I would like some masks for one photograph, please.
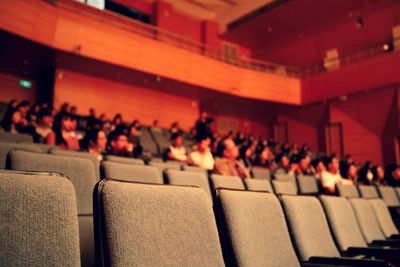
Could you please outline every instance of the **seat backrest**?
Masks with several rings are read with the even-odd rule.
[[[214,192],[217,188],[239,189],[242,190],[246,189],[245,188],[242,179],[236,176],[224,176],[216,174],[212,174],[211,177],[212,188]]]
[[[217,197],[219,205],[223,215],[223,224],[225,227],[234,266],[300,266],[292,245],[281,206],[276,196],[270,193],[262,192],[230,190],[222,189],[217,191]]]
[[[370,244],[374,240],[384,240],[385,237],[380,227],[373,210],[367,199],[358,198],[356,199],[349,199],[352,206],[355,214],[362,233],[364,237],[366,242]]]
[[[96,234],[100,245],[97,249],[98,255],[102,255],[102,260],[105,266],[129,266],[133,264],[137,266],[224,266],[223,258],[211,202],[202,189],[192,187],[140,184],[107,180],[102,180],[96,189],[98,198],[95,202],[99,211],[96,215]]]
[[[182,170],[186,171],[195,172],[199,172],[205,174],[207,176],[208,174],[207,170],[203,168],[195,166],[183,165],[181,166]]]
[[[155,167],[159,172],[162,177],[164,172],[167,169],[172,169],[179,170],[181,169],[181,165],[171,163],[169,164],[165,162],[158,162],[152,161],[148,164],[151,166]]]
[[[244,180],[246,187],[248,190],[257,191],[264,191],[272,193],[274,193],[271,183],[271,181],[269,180],[256,179],[246,178]]]
[[[136,158],[123,157],[119,156],[111,155],[106,155],[105,158],[105,160],[115,162],[131,164],[140,165],[145,165],[144,161],[142,159]]]
[[[9,132],[0,132],[0,141],[3,142],[24,142],[33,143],[33,139],[32,135],[28,134],[16,134]]]
[[[169,169],[166,172],[166,177],[169,184],[174,185],[182,185],[195,186],[203,189],[212,201],[212,196],[211,192],[208,178],[205,174],[201,172],[181,171]]]
[[[340,251],[346,251],[350,247],[366,247],[367,245],[362,234],[355,216],[354,212],[350,203],[347,198],[334,196],[321,195],[320,198],[321,201],[325,210],[326,215],[336,242]]]
[[[327,220],[320,202],[316,197],[310,196],[296,196],[282,195],[281,198],[282,203],[287,220],[289,228],[293,238],[295,246],[297,249],[298,255],[301,261],[308,261],[310,257],[316,256],[325,257],[339,257],[340,255],[332,237]]]
[[[64,150],[56,148],[54,149],[50,149],[50,154],[65,156],[67,156],[79,158],[85,158],[89,159],[92,163],[94,168],[96,177],[99,179],[100,179],[100,165],[96,155],[88,152],[73,151],[69,150]]]
[[[382,198],[389,207],[395,207],[400,206],[400,202],[394,187],[388,186],[378,186],[377,189],[381,198]]]
[[[360,197],[358,190],[356,185],[345,185],[340,183],[336,183],[336,188],[339,196],[344,197],[352,198],[356,198]]]
[[[399,234],[399,232],[394,223],[391,216],[387,206],[385,202],[381,199],[367,199],[370,204],[373,210],[381,229],[387,239],[388,238],[392,236],[392,235]]]
[[[251,172],[252,173],[252,177],[256,179],[266,179],[271,180],[271,174],[269,170],[264,168],[253,168]]]
[[[297,189],[296,185],[292,182],[290,181],[272,180],[272,184],[275,192],[277,194],[282,194],[297,195]]]
[[[29,175],[18,173],[0,173],[0,233],[1,237],[0,244],[1,251],[0,260],[0,266],[81,266],[79,250],[79,236],[76,199],[73,185],[66,177],[47,175]]]
[[[318,184],[316,178],[312,176],[306,175],[301,175],[297,177],[299,193],[302,194],[317,194],[319,193]]]
[[[396,192],[399,199],[400,201],[400,187],[398,186],[399,187],[395,187]]]
[[[24,143],[22,144],[18,143],[14,143],[0,142],[0,169],[4,169],[6,168],[7,156],[10,151],[16,149],[28,151],[40,153],[44,152],[43,148],[32,143]]]
[[[144,150],[148,150],[153,156],[159,154],[158,147],[157,145],[151,136],[149,128],[145,126],[142,126],[141,129],[141,135],[139,136],[141,145],[142,146]]]
[[[379,196],[375,186],[371,185],[359,185],[358,187],[360,194],[361,197],[364,198],[379,198]]]
[[[136,182],[148,183],[163,184],[163,178],[155,167],[130,164],[115,162],[108,161],[104,161],[102,164],[104,177],[105,178],[115,179],[127,181]]]

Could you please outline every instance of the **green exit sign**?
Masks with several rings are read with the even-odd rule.
[[[19,84],[20,86],[26,88],[30,88],[32,87],[32,83],[31,81],[21,80],[20,79]]]

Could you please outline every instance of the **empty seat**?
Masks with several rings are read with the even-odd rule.
[[[371,185],[359,185],[358,187],[360,195],[363,198],[379,198],[379,196],[375,186]]]
[[[104,161],[102,166],[103,168],[103,172],[104,178],[109,178],[127,181],[148,183],[163,184],[163,178],[155,167],[149,166],[145,166],[130,164],[115,162],[108,161]]]
[[[167,164],[167,162],[158,162],[152,161],[148,164],[151,166],[155,167],[159,172],[162,177],[163,175],[163,174],[166,169],[170,169],[181,170],[181,166],[182,164],[178,162],[179,163],[171,163],[170,160]]]
[[[382,198],[389,207],[396,207],[400,206],[400,202],[394,187],[388,186],[378,186],[377,189],[381,198]]]
[[[195,186],[203,189],[212,201],[212,196],[210,188],[209,181],[207,175],[201,172],[181,171],[170,169],[166,171],[166,178],[169,184],[174,185],[182,185]]]
[[[297,188],[295,184],[293,182],[289,181],[272,180],[272,184],[275,192],[277,194],[282,194],[297,195]]]
[[[248,190],[259,191],[264,191],[272,193],[274,193],[271,183],[269,180],[255,179],[246,178],[244,180],[246,187]]]
[[[141,146],[143,147],[143,150],[146,150],[152,154],[153,156],[158,155],[158,149],[157,145],[151,136],[149,131],[150,131],[148,127],[144,126],[141,126],[140,136],[139,137]]]
[[[297,177],[297,178],[299,193],[302,194],[317,194],[319,193],[318,184],[316,178],[312,176],[306,175],[301,175]]]
[[[186,165],[182,165],[182,170],[187,171],[196,172],[200,172],[206,175],[208,175],[208,174],[207,170],[200,167],[195,166],[191,166],[184,164]]]
[[[253,168],[251,172],[252,173],[252,177],[256,179],[266,179],[270,180],[271,178],[271,174],[269,170],[268,169],[260,168]]]
[[[217,191],[217,199],[224,218],[223,223],[229,241],[230,253],[232,257],[228,265],[239,266],[300,266],[291,242],[281,205],[275,195],[263,192],[241,191],[221,189]]]
[[[43,148],[32,143],[22,143],[24,144],[18,143],[14,143],[0,142],[0,169],[4,169],[6,168],[7,156],[10,151],[16,149],[34,152],[40,153],[44,152]]]
[[[336,192],[337,192],[339,196],[344,197],[352,198],[356,198],[360,197],[358,190],[356,185],[345,185],[341,183],[336,183]]]
[[[92,201],[93,189],[98,180],[95,174],[92,162],[88,159],[84,158],[74,158],[74,157],[35,153],[25,151],[15,150],[10,152],[9,156],[11,169],[18,170],[48,171],[61,173],[68,177],[71,181],[75,188],[78,209],[80,237],[81,261],[83,266],[94,266],[94,250],[93,227],[93,206]]]
[[[153,139],[156,143],[158,148],[158,154],[161,155],[168,149],[169,145],[169,143],[165,136],[163,135],[162,131],[152,131],[150,127],[150,132]]]
[[[99,179],[100,179],[100,165],[96,155],[88,152],[84,152],[68,150],[64,150],[56,148],[54,149],[50,149],[49,153],[52,154],[57,155],[74,157],[81,158],[85,158],[89,159],[92,163],[94,168],[96,177]]]
[[[76,199],[73,185],[66,177],[46,175],[28,175],[17,173],[0,173],[0,232],[1,236],[0,247],[0,266],[80,266],[79,239]]]
[[[102,255],[101,259],[105,266],[224,266],[222,254],[211,202],[202,189],[190,187],[181,187],[177,186],[140,184],[108,180],[104,180],[99,183],[96,195],[99,199],[95,202],[99,211],[96,215],[97,243],[102,245],[97,247],[98,255]]]
[[[217,188],[242,189],[240,190],[244,190],[245,188],[243,182],[241,179],[241,178],[234,176],[224,176],[216,174],[212,174],[211,177],[212,188],[214,192]]]
[[[145,165],[144,161],[142,159],[136,158],[123,157],[111,155],[106,155],[105,158],[105,160],[115,162],[131,164],[141,165]]]
[[[33,143],[33,139],[32,135],[28,134],[16,134],[9,132],[0,132],[0,141],[3,142],[24,142]]]
[[[389,238],[395,235],[399,235],[399,232],[394,223],[391,217],[390,213],[386,204],[382,199],[368,199],[368,200],[371,205],[378,222],[382,231],[386,238]]]

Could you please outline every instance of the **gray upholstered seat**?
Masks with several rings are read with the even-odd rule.
[[[385,236],[380,228],[379,224],[372,208],[368,200],[361,198],[356,199],[349,199],[352,206],[355,214],[362,233],[367,243],[370,244],[375,240],[384,240]]]
[[[274,193],[271,183],[271,181],[269,180],[256,179],[246,178],[244,180],[246,187],[248,190],[259,191],[264,191],[272,193]]]
[[[79,158],[85,158],[89,159],[92,163],[94,168],[96,177],[99,179],[100,179],[100,165],[96,155],[88,152],[83,152],[68,150],[64,150],[56,148],[54,149],[50,149],[49,152],[51,154],[57,155],[74,157]]]
[[[371,185],[359,185],[358,187],[360,195],[363,198],[379,198],[379,196],[375,186]]]
[[[142,126],[140,131],[141,135],[139,136],[141,145],[145,151],[146,150],[149,151],[153,156],[158,154],[158,147],[157,145],[150,134],[150,130],[148,127],[144,126]]]
[[[33,143],[33,139],[32,135],[28,134],[16,134],[9,132],[0,132],[0,141],[3,142],[28,142]]]
[[[306,175],[301,175],[297,177],[299,193],[302,194],[317,194],[319,193],[318,184],[316,178],[312,176]]]
[[[373,210],[382,231],[386,238],[388,238],[392,236],[392,235],[396,235],[400,234],[394,223],[391,216],[387,206],[385,202],[381,199],[367,199],[370,204]]]
[[[17,170],[48,171],[61,173],[68,177],[71,181],[75,188],[77,201],[79,226],[80,232],[84,234],[80,236],[81,261],[83,266],[94,266],[94,250],[93,227],[93,206],[92,201],[93,189],[98,180],[92,163],[89,159],[47,154],[43,154],[17,150],[15,150],[10,152],[10,169]]]
[[[381,198],[382,198],[389,207],[396,207],[400,206],[400,202],[394,187],[388,186],[378,186],[377,189]]]
[[[292,182],[290,181],[272,180],[272,184],[275,192],[277,194],[282,194],[297,195],[297,189],[296,185]]]
[[[101,241],[105,249],[98,254],[104,255],[103,260],[107,266],[224,266],[221,248],[211,202],[203,190],[198,188],[163,185],[156,185],[142,184],[104,180],[99,183],[98,191],[99,201],[94,202],[99,204],[100,214],[96,221],[100,226]]]
[[[400,202],[400,187],[395,187],[396,192],[398,196]]]
[[[221,189],[217,191],[217,198],[222,211],[226,230],[226,234],[230,244],[233,261],[230,265],[237,266],[300,266],[291,242],[284,215],[280,204],[276,196],[270,193],[249,191],[241,191]]]
[[[131,164],[140,165],[145,165],[144,161],[142,159],[136,158],[123,157],[111,155],[106,155],[105,158],[105,160],[115,162]]]
[[[177,163],[172,163],[160,162],[156,162],[152,161],[148,164],[151,166],[155,167],[159,172],[162,177],[164,172],[167,169],[181,170],[181,164]]]
[[[45,152],[43,148],[32,143],[16,143],[0,142],[0,169],[5,169],[6,167],[7,156],[10,151],[16,149],[28,151],[40,153],[47,153],[47,151]]]
[[[136,182],[150,183],[163,184],[163,178],[155,167],[130,164],[115,162],[107,161],[103,161],[103,168],[104,178],[108,178],[127,181]]]
[[[325,216],[324,211],[319,200],[315,197],[311,196],[293,196],[283,195],[281,198],[284,210],[291,233],[301,261],[308,261],[312,257],[339,257],[340,254],[331,235],[328,223]]]
[[[269,170],[264,168],[253,168],[251,172],[252,173],[252,177],[256,179],[266,179],[271,180],[271,174]]]
[[[186,171],[195,172],[199,172],[205,174],[207,177],[208,173],[207,170],[203,168],[195,166],[191,166],[184,164],[186,165],[182,165],[182,170]]]
[[[237,189],[244,190],[245,188],[242,179],[236,176],[225,176],[214,174],[212,174],[211,177],[212,188],[214,192],[217,188],[222,188]]]
[[[76,199],[73,185],[66,177],[46,175],[27,175],[19,173],[0,173],[0,236],[0,266],[80,266],[79,239]]]
[[[194,172],[190,171],[181,171],[169,169],[167,170],[166,171],[166,177],[169,184],[174,185],[182,185],[195,186],[203,189],[212,201],[212,196],[210,188],[209,181],[207,175],[201,172],[195,171]]]
[[[326,215],[330,225],[337,244],[340,251],[346,251],[350,247],[367,247],[366,243],[359,227],[353,210],[349,200],[343,197],[321,195],[320,198],[325,210]]]
[[[352,198],[356,198],[360,197],[358,190],[356,185],[346,185],[339,183],[337,183],[336,186],[337,192],[339,196],[344,197]]]

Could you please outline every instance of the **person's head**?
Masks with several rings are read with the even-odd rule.
[[[217,154],[219,157],[223,157],[232,160],[236,159],[239,155],[239,151],[238,148],[231,138],[223,138],[218,144],[217,150]]]
[[[391,164],[387,166],[385,172],[385,178],[388,180],[395,180],[399,181],[400,179],[400,167],[396,164]]]
[[[358,172],[358,170],[357,166],[353,163],[352,163],[348,165],[347,172],[347,176],[345,176],[349,179],[354,179],[358,177],[357,170]]]
[[[378,181],[380,181],[384,179],[385,175],[385,171],[382,167],[382,166],[377,165],[379,166],[374,166],[371,170],[371,171],[373,175],[373,180]]]
[[[113,120],[113,124],[117,126],[123,123],[122,116],[122,115],[118,113],[118,114],[115,115]]]
[[[35,115],[40,111],[40,106],[39,104],[35,104],[30,108],[29,113]]]
[[[107,117],[105,113],[102,113],[99,118],[99,120],[103,123],[107,121]]]
[[[132,122],[132,126],[136,128],[138,131],[140,128],[140,121],[139,120],[135,120]]]
[[[119,130],[117,130],[110,134],[110,144],[113,154],[121,154],[125,152],[126,152],[128,144],[128,138],[123,131]]]
[[[171,135],[171,141],[174,147],[178,147],[177,148],[182,146],[183,140],[181,135],[177,133],[175,133]]]
[[[303,154],[299,156],[299,167],[302,172],[306,172],[308,168],[311,161],[309,156],[304,154]]]
[[[104,151],[106,148],[107,142],[107,138],[106,134],[103,130],[94,128],[87,132],[86,137],[88,141],[88,144],[89,148],[93,148],[97,150],[98,151]]]
[[[51,115],[50,111],[47,109],[42,109],[38,112],[37,117],[37,121],[39,126],[46,127],[51,128],[53,124],[53,118]]]
[[[94,108],[90,108],[89,110],[89,114],[91,117],[95,117],[96,116],[96,112]]]
[[[13,110],[14,109],[18,106],[18,101],[16,99],[12,99],[8,104],[7,109]]]
[[[211,141],[210,137],[206,136],[202,136],[197,139],[197,150],[200,152],[204,152],[208,150],[210,146],[211,142]]]
[[[159,123],[157,119],[153,121],[153,127],[158,127],[158,123]]]
[[[300,158],[297,154],[293,154],[290,158],[289,166],[291,170],[296,171],[298,170],[299,166],[299,162]]]
[[[281,153],[282,154],[278,154],[275,158],[275,162],[281,167],[285,169],[289,168],[289,159],[286,155]]]
[[[73,115],[73,116],[77,115],[77,110],[78,110],[76,106],[71,106],[70,111],[71,115]]]
[[[316,173],[320,174],[324,171],[326,171],[326,168],[322,160],[320,159],[316,159],[311,162],[311,163],[314,168]]]
[[[30,103],[27,101],[23,101],[19,103],[17,107],[18,111],[20,112],[23,117],[25,117],[27,115],[30,108]]]
[[[328,172],[334,173],[334,174],[338,173],[339,169],[339,161],[336,157],[332,156],[330,157],[326,157],[324,160],[324,164]]]
[[[69,103],[67,102],[65,102],[61,105],[60,112],[68,113],[69,111]]]

